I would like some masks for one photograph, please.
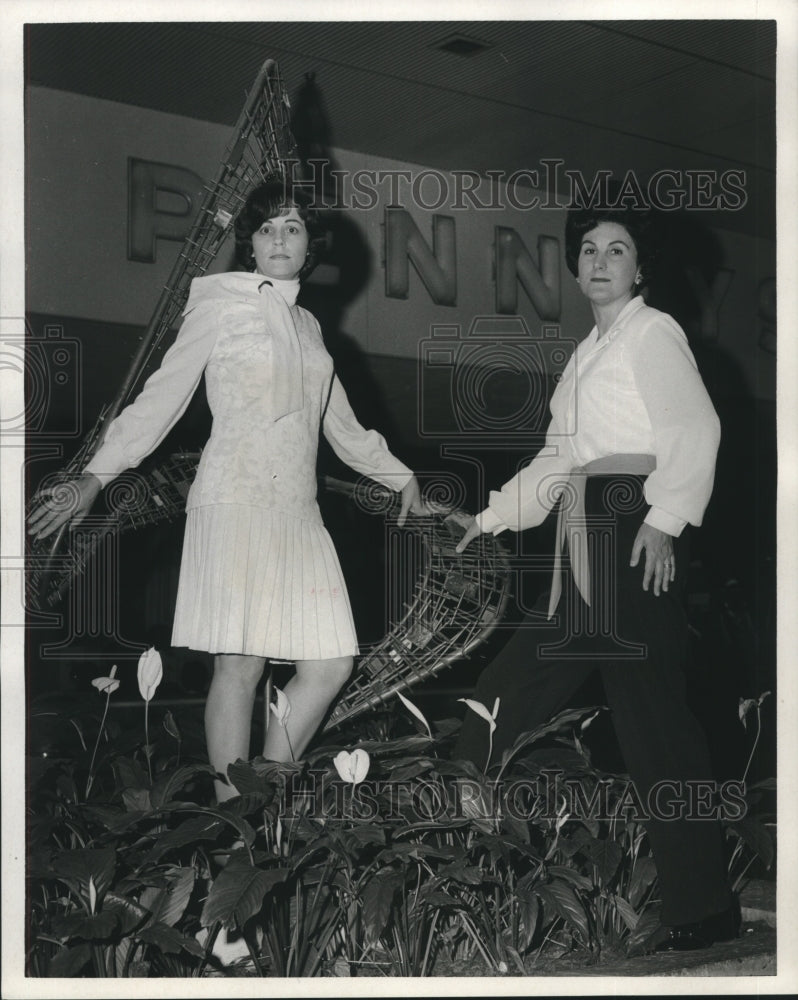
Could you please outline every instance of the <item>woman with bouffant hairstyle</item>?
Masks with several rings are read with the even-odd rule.
[[[99,450],[73,484],[78,500],[71,510],[63,512],[45,501],[31,514],[30,532],[44,538],[67,521],[80,521],[102,488],[122,471],[137,466],[161,441],[186,408],[203,374],[214,422],[189,494],[172,644],[214,654],[214,670],[205,708],[206,739],[219,801],[237,794],[225,777],[230,763],[249,757],[251,720],[256,688],[267,659],[295,661],[297,671],[284,688],[292,709],[285,725],[269,726],[262,754],[279,762],[301,755],[351,671],[357,644],[347,591],[333,544],[322,522],[316,498],[318,437],[321,429],[337,455],[354,470],[401,494],[400,525],[409,513],[425,513],[415,475],[390,452],[380,433],[361,427],[338,380],[315,317],[296,304],[301,280],[312,271],[324,234],[304,192],[277,175],[252,191],[235,224],[237,271],[194,278],[177,339],[133,403],[112,422]]]
[[[700,525],[712,492],[720,425],[681,327],[667,314],[648,306],[639,292],[651,278],[658,243],[650,215],[635,210],[573,208],[565,221],[566,262],[592,309],[595,326],[578,345],[553,394],[545,446],[535,458],[499,490],[491,492],[486,508],[474,518],[459,546],[460,551],[482,532],[518,531],[539,525],[558,507],[552,588],[479,678],[474,698],[488,706],[498,705],[491,749],[497,761],[523,731],[532,730],[563,708],[589,674],[599,671],[621,750],[641,806],[659,877],[662,925],[646,944],[652,950],[700,948],[735,936],[740,924],[726,874],[720,828],[691,797],[696,786],[713,787],[706,740],[687,703],[685,682],[688,630],[683,598],[689,562],[689,525]],[[475,713],[467,714],[454,755],[483,765],[489,748],[487,727]]]

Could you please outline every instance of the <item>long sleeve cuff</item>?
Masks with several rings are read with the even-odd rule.
[[[655,507],[651,507],[644,520],[645,523],[675,537],[679,536],[688,522],[660,508]]]
[[[93,474],[100,482],[103,488],[121,473],[129,468],[132,464],[117,441],[107,440],[88,463],[82,471]]]
[[[508,527],[492,509],[488,507],[475,516],[475,520],[481,532],[485,533],[490,532],[495,535],[509,529]]]
[[[400,492],[407,484],[414,475],[413,471],[397,460],[396,465],[396,471],[374,472],[367,473],[368,476],[378,482],[382,485],[396,492]]]

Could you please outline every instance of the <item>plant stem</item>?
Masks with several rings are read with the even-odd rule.
[[[760,736],[761,730],[761,710],[758,704],[756,709],[757,713],[757,730],[755,738],[742,779],[743,784],[745,783]]]
[[[149,741],[148,718],[149,700],[145,701],[145,702],[145,754],[147,758],[149,779],[151,787],[153,782],[152,776],[150,744]]]
[[[94,779],[93,770],[97,751],[102,733],[104,728],[110,701],[110,690],[106,697],[106,704],[91,759],[85,794],[85,798],[88,798]]]

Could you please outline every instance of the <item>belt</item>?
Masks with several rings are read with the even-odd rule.
[[[656,458],[647,454],[621,454],[606,456],[592,461],[571,471],[564,486],[557,519],[554,567],[548,613],[548,618],[552,617],[560,599],[562,587],[561,577],[563,544],[567,536],[572,571],[577,588],[586,604],[590,606],[590,570],[586,526],[585,503],[586,480],[588,476],[602,474],[650,474],[656,467]]]

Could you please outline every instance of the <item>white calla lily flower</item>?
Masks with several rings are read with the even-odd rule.
[[[291,711],[291,703],[287,696],[281,689],[275,688],[275,702],[269,704],[270,710],[274,715],[279,723],[284,727]]]
[[[120,685],[120,681],[116,677],[117,667],[115,664],[112,668],[108,677],[100,677],[92,679],[91,684],[97,688],[99,693],[106,693],[108,696],[118,689]]]
[[[370,765],[369,753],[359,748],[350,753],[342,749],[336,756],[333,762],[340,777],[345,781],[355,786],[361,783],[367,775]]]
[[[161,657],[156,648],[152,647],[141,654],[138,663],[138,684],[141,695],[147,703],[151,700],[163,677],[163,669]]]

